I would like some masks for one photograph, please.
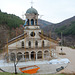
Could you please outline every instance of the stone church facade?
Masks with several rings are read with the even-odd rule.
[[[16,59],[17,60],[24,61],[28,61],[32,60],[30,61],[35,60],[35,61],[38,60],[43,60],[41,59],[45,60],[47,59],[47,60],[53,57],[56,57],[57,56],[56,51],[56,47],[58,44],[56,43],[58,42],[50,38],[45,36],[42,32],[39,25],[38,24],[38,15],[39,15],[37,11],[37,10],[32,7],[30,8],[26,11],[25,17],[26,15],[26,21],[27,19],[26,24],[24,27],[24,33],[8,41],[8,47],[9,61],[13,61],[15,57]]]

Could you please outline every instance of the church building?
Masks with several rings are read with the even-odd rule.
[[[43,34],[41,28],[40,30],[40,25],[38,25],[38,15],[39,17],[38,11],[34,8],[32,7],[28,9],[25,14],[26,18],[26,22],[24,26],[24,33],[8,41],[8,49],[9,61],[14,61],[14,58],[16,58],[16,60],[23,61],[30,61],[45,60],[50,60],[52,58],[56,58],[57,54],[56,47],[58,44],[58,42],[57,41],[50,38],[45,35],[44,36],[44,32]]]

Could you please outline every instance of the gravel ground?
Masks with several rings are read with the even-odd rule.
[[[73,49],[66,47],[62,47],[64,54],[65,53],[67,54],[65,55],[58,55],[58,58],[67,58],[71,61],[70,62],[69,64],[56,64],[52,65],[54,64],[49,64],[45,62],[41,64],[38,62],[35,64],[33,64],[34,65],[36,65],[40,67],[40,68],[37,73],[38,74],[51,74],[56,73],[56,68],[58,68],[62,66],[67,67],[65,69],[57,73],[57,74],[60,73],[64,73],[62,72],[67,73],[75,73],[75,58],[74,60],[75,56],[75,49]],[[14,68],[13,65],[10,64],[7,66],[2,67],[4,66],[0,66],[0,68],[1,68],[6,71],[9,72],[14,72]],[[28,63],[29,62],[25,63],[25,66],[24,63],[19,63],[21,64],[17,65],[17,69],[18,73],[21,73],[19,69],[20,67],[24,67],[30,65],[32,65],[33,60],[32,62]],[[59,54],[60,50],[61,47],[57,47],[58,52]],[[38,63],[39,63],[39,64],[38,65]],[[6,65],[7,65],[7,64],[6,63]]]
[[[66,47],[62,47],[64,54],[65,53],[67,54],[65,55],[59,55],[59,57],[63,58],[67,58],[71,61],[70,62],[67,67],[63,70],[58,73],[64,73],[62,72],[67,73],[75,73],[75,49],[73,49]],[[58,47],[58,49],[59,51],[57,52],[60,52],[60,49],[61,47]]]
[[[17,66],[17,72],[20,73],[21,73],[19,69],[20,67],[24,67],[33,65],[37,65],[39,68],[40,66],[40,68],[36,74],[55,74],[56,73],[56,69],[62,67],[60,66],[66,67],[68,65],[66,64],[51,64],[47,63],[50,61],[30,61],[26,62],[19,62]],[[7,63],[3,62],[3,59],[0,63],[0,68],[5,71],[8,72],[13,73],[14,71],[14,63]],[[2,62],[4,63],[1,63]]]
[[[55,74],[56,73],[56,69],[62,66],[66,67],[66,64],[38,64],[37,66],[41,67],[40,68],[37,73],[38,74]],[[9,66],[8,67],[4,67],[0,68],[7,72],[13,73],[14,71],[14,67],[13,66]],[[24,67],[26,65],[22,66],[24,65],[20,66],[17,66],[17,72],[20,73],[21,73],[19,69],[20,67]]]

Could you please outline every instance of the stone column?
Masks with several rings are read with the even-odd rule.
[[[29,25],[31,25],[31,19],[29,19]]]
[[[29,52],[29,60],[31,60],[31,52]]]
[[[44,60],[44,51],[43,49],[42,57]]]
[[[43,52],[43,60],[45,58],[44,55],[44,49]]]
[[[34,20],[34,26],[35,24],[35,18]]]
[[[23,53],[22,56],[23,62],[25,60],[24,57]]]
[[[16,62],[18,61],[17,56],[17,54],[15,52]]]
[[[37,51],[36,53],[36,62],[37,60]]]
[[[38,24],[38,18],[36,24],[37,26]]]
[[[11,61],[10,58],[11,60],[10,54],[9,52],[9,59],[8,57],[9,63]]]

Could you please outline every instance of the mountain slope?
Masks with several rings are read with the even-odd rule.
[[[18,31],[20,31],[22,32],[22,27],[20,30],[20,27],[23,23],[24,21],[20,18],[17,16],[12,14],[8,14],[4,12],[1,12],[1,9],[0,12],[0,44],[1,42],[0,47],[1,49],[4,45],[8,37],[8,39],[10,39],[16,36],[16,28],[19,27]],[[19,32],[19,33],[20,33],[21,32]]]
[[[10,28],[10,29],[15,28],[20,26],[20,24],[23,24],[23,20],[17,16],[12,14],[8,14],[0,11],[0,23],[1,25],[5,25]]]
[[[61,31],[63,35],[63,42],[65,40],[64,44],[68,46],[75,46],[75,16],[73,17],[68,19],[61,22],[57,24],[49,25],[44,28],[43,29],[46,34],[50,34],[49,33],[51,30],[52,32],[51,36],[55,36],[52,38],[59,37],[61,38]]]
[[[50,31],[54,32],[58,34],[59,32],[59,35],[62,31],[64,34],[64,35],[74,35],[75,29],[74,30],[75,26],[75,16],[71,18],[70,18],[59,23],[45,26],[45,29],[43,26],[43,30],[46,32],[50,32]],[[70,30],[70,34],[69,32]],[[47,29],[47,30],[46,31],[46,29]],[[72,33],[73,33],[74,34],[72,34]]]
[[[72,22],[68,25],[63,25],[60,27],[56,29],[55,30],[56,33],[59,34],[60,34],[62,31],[63,35],[67,36],[68,35],[75,35],[75,21]]]
[[[38,26],[39,24],[41,28],[43,28],[49,25],[49,26],[53,24],[53,23],[40,19],[38,19]]]

